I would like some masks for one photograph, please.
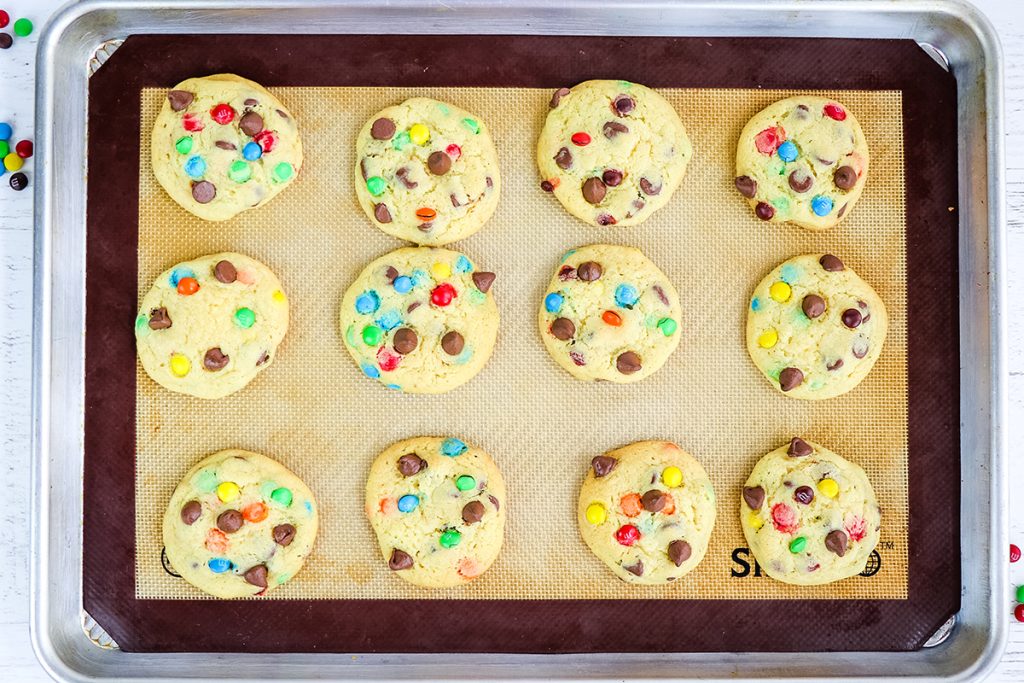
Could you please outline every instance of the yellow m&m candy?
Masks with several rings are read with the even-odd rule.
[[[410,127],[409,132],[410,140],[417,145],[424,145],[429,140],[430,136],[429,129],[425,125],[417,123]]]
[[[283,303],[286,301],[286,297],[284,293],[280,290],[275,290],[272,295],[273,300],[278,303]]]
[[[607,518],[607,513],[605,507],[599,503],[592,503],[587,508],[585,514],[587,521],[591,524],[596,526],[605,522]]]
[[[758,337],[757,342],[761,348],[769,349],[774,347],[778,342],[779,337],[777,331],[774,329],[769,329]]]
[[[237,484],[233,482],[223,482],[217,486],[216,491],[218,498],[223,502],[230,502],[236,500],[240,494],[240,490]]]
[[[181,354],[172,354],[170,361],[170,369],[173,374],[178,377],[185,377],[190,371],[191,363],[187,357]]]
[[[751,527],[756,530],[764,526],[764,520],[757,511],[751,511],[748,515],[748,522]]]
[[[665,469],[662,474],[662,480],[665,485],[674,488],[679,487],[682,483],[683,475],[679,467],[671,466]]]
[[[819,482],[817,488],[821,494],[830,498],[834,498],[838,495],[839,487],[836,481],[830,478],[826,478]]]
[[[3,164],[7,171],[17,171],[22,168],[24,161],[16,152],[9,152],[3,159]]]
[[[450,264],[439,262],[435,262],[431,268],[431,273],[436,280],[442,280],[451,276],[452,270]]]
[[[769,293],[772,299],[780,303],[788,301],[791,298],[792,292],[790,285],[783,281],[777,281],[770,286]]]

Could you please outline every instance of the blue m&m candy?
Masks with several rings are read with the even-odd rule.
[[[403,294],[407,293],[412,290],[413,284],[412,279],[408,276],[403,275],[396,278],[393,283],[393,286],[396,291]]]
[[[781,144],[777,150],[779,157],[786,162],[791,162],[796,160],[799,155],[796,145],[792,141],[788,140]]]
[[[361,314],[369,314],[374,312],[379,308],[380,302],[379,296],[375,291],[371,290],[358,296],[355,303],[356,311]]]
[[[545,303],[545,309],[550,313],[558,313],[563,305],[564,297],[558,293],[549,293],[545,298],[544,305]]]
[[[401,324],[401,318],[398,312],[394,310],[389,310],[379,317],[376,321],[377,325],[385,330],[389,331],[397,327]]]
[[[404,513],[409,513],[416,509],[419,503],[419,498],[416,496],[411,494],[407,494],[400,497],[397,503],[398,510]]]
[[[245,159],[249,161],[254,161],[259,159],[263,153],[262,147],[257,143],[253,141],[249,141],[242,149],[242,154]]]
[[[455,263],[455,270],[460,273],[469,272],[472,268],[472,264],[466,256],[460,255],[457,259]]]
[[[172,271],[169,280],[172,287],[176,288],[181,279],[190,278],[195,279],[195,272],[188,268],[177,268]]]
[[[206,163],[201,156],[192,156],[185,162],[184,167],[186,174],[193,178],[200,178],[205,174],[207,167]]]
[[[380,370],[375,366],[367,363],[361,364],[361,368],[366,376],[377,380],[380,376]]]
[[[814,213],[818,216],[826,216],[832,211],[833,205],[832,199],[823,195],[817,195],[811,199],[811,206]]]
[[[442,454],[449,457],[454,457],[460,455],[468,450],[467,446],[464,442],[457,438],[447,438],[442,442],[441,449]]]
[[[233,566],[230,560],[223,558],[211,558],[208,562],[208,567],[213,573],[220,574],[229,571]]]
[[[614,296],[617,304],[623,307],[630,308],[635,305],[639,298],[638,292],[634,286],[627,284],[621,284],[616,287]]]
[[[10,139],[13,133],[11,125],[5,122],[0,123],[0,139],[5,141]]]

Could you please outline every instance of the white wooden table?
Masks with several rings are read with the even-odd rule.
[[[32,191],[15,192],[8,187],[9,174],[0,177],[0,459],[0,546],[6,559],[0,574],[0,663],[2,680],[23,683],[49,680],[33,656],[29,638],[29,464],[32,266]],[[1006,78],[1007,186],[1009,228],[1008,241],[1009,389],[1010,395],[1009,416],[1011,524],[1011,540],[1024,548],[1024,462],[1014,459],[1013,445],[1024,440],[1024,317],[1016,312],[1011,302],[1024,300],[1024,0],[974,0],[998,28],[1005,53]],[[35,40],[43,24],[63,0],[0,0],[0,8],[9,12],[12,20],[27,15],[37,28],[29,38],[16,38],[12,49],[0,52],[0,120],[12,123],[16,139],[32,138],[33,115]],[[1006,618],[1011,621],[1010,643],[991,681],[1024,681],[1024,625],[1012,621],[1012,605],[1007,605]],[[1024,559],[1010,567],[1013,584],[1024,584]],[[32,183],[37,160],[33,157],[25,167]]]

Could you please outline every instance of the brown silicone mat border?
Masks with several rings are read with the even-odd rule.
[[[917,649],[960,606],[959,485],[959,366],[956,82],[912,41],[882,40],[523,36],[456,36],[139,35],[130,37],[90,80],[88,146],[84,512],[83,606],[125,651],[372,652],[824,651]],[[134,538],[135,350],[131,324],[136,312],[140,92],[143,87],[169,87],[190,76],[230,71],[269,86],[507,86],[555,88],[592,78],[628,79],[654,87],[693,87],[902,90],[906,172],[910,525],[908,599],[835,601],[629,600],[507,601],[487,600],[277,600],[249,601],[136,600]]]

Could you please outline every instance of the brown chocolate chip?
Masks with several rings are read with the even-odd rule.
[[[813,319],[822,315],[825,310],[825,301],[821,296],[814,294],[807,294],[802,301],[802,310],[807,317]]]
[[[799,169],[793,171],[788,178],[788,182],[791,189],[798,193],[804,193],[811,189],[814,183],[814,178],[809,174]]]
[[[382,203],[377,203],[374,207],[374,218],[380,223],[384,224],[392,222],[392,217],[386,204]]]
[[[864,358],[867,354],[869,348],[866,339],[855,339],[851,349],[852,354],[857,358],[860,359]]]
[[[269,353],[266,351],[264,351],[256,363],[256,367],[262,366],[269,361],[270,357]]]
[[[746,503],[753,511],[761,508],[764,502],[765,494],[763,487],[759,486],[753,487],[744,487],[742,493],[743,498]]]
[[[628,351],[619,355],[616,360],[616,365],[617,369],[620,373],[628,375],[637,372],[642,369],[641,358],[634,352]]]
[[[591,464],[595,477],[600,478],[605,476],[612,472],[617,465],[618,461],[615,457],[604,455],[593,457]]]
[[[218,371],[224,368],[229,363],[230,357],[224,354],[219,347],[214,347],[207,350],[204,356],[203,364],[205,369],[209,371]]]
[[[168,92],[168,100],[173,111],[182,111],[191,104],[194,98],[194,94],[190,92],[182,90],[172,90]]]
[[[397,466],[400,473],[405,477],[413,476],[427,467],[427,462],[415,453],[409,453],[400,457],[397,462]]]
[[[644,509],[650,512],[655,513],[660,511],[667,505],[667,495],[662,491],[655,489],[651,489],[644,493],[641,499]]]
[[[755,208],[755,214],[759,219],[767,221],[772,219],[775,214],[775,209],[770,204],[763,202],[759,202]]]
[[[497,276],[492,272],[481,271],[472,273],[472,279],[478,290],[484,293],[488,292]]]
[[[612,139],[620,134],[624,134],[629,132],[629,128],[625,125],[621,123],[613,121],[608,121],[603,126],[603,134],[608,139]]]
[[[417,226],[420,231],[424,233],[428,232],[432,229],[433,225],[433,220],[428,222],[422,223]]]
[[[653,289],[661,302],[663,304],[666,306],[670,306],[669,300],[663,289],[660,285],[654,285]]]
[[[499,501],[495,496],[488,494],[488,498],[495,508],[495,512],[496,511],[500,510],[500,505]]]
[[[854,329],[860,326],[862,322],[862,315],[859,310],[851,308],[843,311],[841,318],[843,323],[847,328]]]
[[[296,533],[296,528],[290,524],[283,524],[273,527],[272,532],[273,539],[276,544],[285,547],[291,544],[295,537]]]
[[[596,220],[597,224],[602,226],[613,225],[617,223],[617,220],[611,215],[606,213],[602,213],[597,216]]]
[[[464,506],[461,513],[463,521],[467,524],[472,524],[480,522],[485,512],[485,507],[480,501],[471,501]]]
[[[190,526],[196,522],[201,515],[202,510],[200,502],[196,500],[192,500],[183,505],[180,511],[180,518],[183,523]]]
[[[803,382],[804,378],[802,371],[797,368],[787,367],[781,371],[779,379],[781,390],[785,392],[789,391],[799,386]]]
[[[486,178],[485,176],[485,182],[486,186],[489,190],[493,188],[493,180],[491,176],[487,176]]]
[[[435,151],[428,156],[427,163],[428,168],[432,174],[440,176],[446,174],[451,168],[452,161],[449,155],[442,151]]]
[[[615,187],[621,184],[623,177],[622,172],[615,169],[608,169],[603,172],[602,177],[604,184],[610,187]]]
[[[684,540],[673,540],[668,547],[668,555],[670,559],[677,567],[690,558],[692,554],[692,549],[689,543]]]
[[[239,129],[246,135],[252,137],[264,129],[264,123],[262,117],[255,112],[249,111],[242,116],[239,122]]]
[[[550,329],[553,336],[562,341],[566,341],[573,338],[575,331],[575,326],[573,322],[567,318],[560,317],[553,322]]]
[[[824,254],[818,261],[825,271],[832,272],[844,271],[844,264],[839,258],[831,254]]]
[[[757,190],[757,181],[748,176],[744,175],[735,178],[735,187],[744,197],[751,199],[755,197]]]
[[[644,572],[644,566],[642,560],[638,559],[635,564],[631,565],[623,565],[623,569],[637,576],[642,576]]]
[[[540,183],[541,189],[546,192],[553,192],[554,186],[549,180],[545,180]]]
[[[836,169],[833,178],[834,184],[840,189],[847,191],[851,189],[855,186],[857,179],[857,173],[851,166],[845,165]]]
[[[561,99],[566,96],[570,93],[570,88],[563,87],[556,90],[553,94],[549,104],[549,107],[553,109],[558,107]]]
[[[160,330],[169,328],[172,326],[172,322],[165,307],[151,309],[148,325],[151,330]]]
[[[452,356],[455,356],[461,353],[464,347],[464,338],[458,331],[449,331],[441,338],[441,346],[445,353]]]
[[[797,488],[794,493],[794,500],[804,505],[810,504],[813,500],[815,496],[814,491],[811,487],[804,485]]]
[[[580,280],[591,282],[598,280],[601,276],[603,272],[603,268],[599,263],[592,261],[588,261],[580,264],[577,268],[577,273]]]
[[[826,366],[829,371],[833,371],[838,369],[842,367],[844,363],[843,359],[839,358],[832,362],[827,363]]]
[[[221,149],[232,151],[237,150],[237,146],[233,143],[227,141],[221,140],[215,141],[215,146]]]
[[[418,344],[418,336],[411,328],[401,328],[396,331],[393,340],[393,346],[396,352],[402,355],[406,355],[415,350]]]
[[[612,101],[612,110],[620,116],[625,116],[632,112],[635,108],[635,100],[631,97],[624,94],[620,94]]]
[[[216,196],[216,188],[213,183],[204,180],[193,184],[191,189],[193,198],[198,204],[206,204],[212,201]]]
[[[360,160],[360,170],[362,177],[364,181],[368,179],[368,173],[366,165],[366,159],[365,157]]]
[[[606,185],[600,178],[592,177],[586,180],[582,186],[582,193],[585,200],[589,203],[595,205],[600,203],[604,198],[606,194]]]
[[[252,585],[262,588],[267,588],[267,581],[268,571],[266,566],[261,564],[250,568],[243,575],[246,582]]]
[[[458,198],[455,193],[451,193],[450,195],[450,199],[452,206],[456,208],[460,206],[461,204]]]
[[[413,558],[407,553],[398,549],[393,549],[391,556],[388,562],[389,569],[396,571],[408,569],[412,567],[414,563]]]
[[[217,518],[217,527],[222,531],[226,533],[233,533],[238,531],[242,526],[244,522],[242,514],[237,510],[229,509],[220,514]]]
[[[848,539],[847,534],[841,530],[833,530],[827,534],[825,541],[825,545],[828,550],[843,558],[847,549]]]
[[[395,174],[406,189],[414,189],[418,186],[418,182],[413,181],[408,178],[409,171],[408,167],[403,166],[396,170]]]
[[[798,437],[793,437],[787,450],[787,455],[794,457],[802,457],[807,456],[813,453],[813,448],[804,440]]]
[[[286,120],[290,118],[287,113],[279,109],[274,110],[281,118],[286,119]]]
[[[842,218],[845,213],[847,209],[848,204],[844,203],[840,208],[837,213],[837,218]]]
[[[378,140],[388,140],[392,138],[396,131],[396,125],[391,119],[382,117],[375,120],[371,126],[371,138]]]
[[[564,170],[567,170],[571,168],[573,164],[573,157],[570,151],[566,147],[562,147],[556,154],[554,158],[555,164]]]
[[[237,271],[235,267],[230,261],[224,260],[220,260],[215,265],[213,271],[215,277],[219,282],[227,284],[235,282],[237,278]]]
[[[660,182],[656,185],[645,178],[640,178],[639,184],[642,191],[649,196],[654,196],[659,194],[663,188]]]
[[[410,313],[417,308],[421,306],[422,302],[417,301],[411,302],[407,308],[407,313]]]
[[[392,284],[399,275],[399,271],[393,266],[386,266],[385,274],[385,278],[388,284]]]
[[[252,98],[248,98],[244,100],[244,105],[249,107],[253,106],[257,106],[259,104],[257,99]]]

